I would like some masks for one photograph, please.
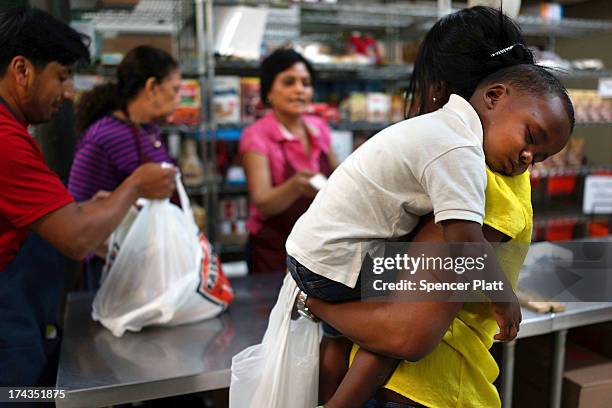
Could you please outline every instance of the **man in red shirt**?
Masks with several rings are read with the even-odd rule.
[[[59,109],[65,99],[72,99],[74,95],[72,76],[75,63],[89,58],[87,39],[64,23],[39,10],[23,8],[0,12],[0,386],[33,385],[37,383],[46,363],[40,343],[44,337],[45,323],[38,312],[46,307],[39,299],[45,299],[45,285],[36,285],[37,277],[44,278],[50,266],[41,260],[45,252],[39,244],[26,245],[29,234],[39,236],[69,258],[80,259],[103,242],[118,225],[130,207],[139,197],[162,198],[170,196],[174,188],[175,169],[150,163],[142,165],[111,194],[104,198],[82,203],[76,203],[59,179],[46,165],[39,146],[27,131],[29,125],[48,122]]]

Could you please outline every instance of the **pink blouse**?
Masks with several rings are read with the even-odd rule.
[[[320,171],[320,155],[329,153],[331,142],[331,136],[330,129],[324,121],[316,116],[304,115],[303,119],[307,129],[311,144],[310,155],[307,155],[300,140],[292,134],[278,121],[273,113],[268,114],[243,130],[240,141],[240,153],[253,152],[266,156],[268,160],[273,187],[279,185],[286,181],[287,166],[291,166],[296,171],[307,169],[315,173]],[[252,202],[249,208],[250,215],[247,224],[247,228],[251,234],[256,234],[260,229],[265,218],[257,209]]]

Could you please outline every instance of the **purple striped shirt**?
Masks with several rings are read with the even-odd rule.
[[[78,143],[68,182],[68,189],[77,202],[87,200],[100,190],[113,191],[141,164],[139,150],[136,143],[131,126],[127,123],[111,115],[107,115],[92,124],[84,133]],[[138,135],[142,151],[149,161],[173,163],[166,148],[162,143],[160,135],[161,131],[159,126],[151,124],[142,126]]]

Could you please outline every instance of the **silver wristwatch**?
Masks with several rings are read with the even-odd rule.
[[[306,305],[306,302],[309,296],[304,292],[300,290],[297,297],[296,306],[297,310],[300,315],[314,322],[319,322],[319,319],[314,316]]]

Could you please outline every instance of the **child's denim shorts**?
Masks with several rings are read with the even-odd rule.
[[[406,404],[393,402],[381,401],[375,399],[371,399],[363,408],[412,408],[425,407],[418,404]]]
[[[287,263],[288,270],[296,282],[299,288],[308,295],[328,302],[340,302],[361,299],[361,279],[359,278],[354,289],[343,284],[324,277],[313,272],[301,264],[291,256],[287,256]],[[343,335],[327,323],[323,322],[323,330],[325,335],[333,337]]]

